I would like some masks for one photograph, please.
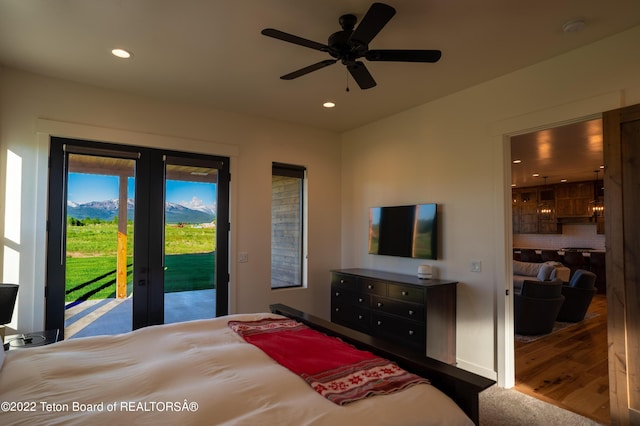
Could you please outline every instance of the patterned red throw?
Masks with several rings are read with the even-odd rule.
[[[269,318],[256,321],[229,321],[229,327],[249,343],[255,345],[276,361],[301,377],[316,391],[334,403],[342,405],[374,395],[397,392],[419,383],[429,383],[428,380],[399,368],[396,364],[366,351],[359,350],[337,338],[328,336],[294,320]]]

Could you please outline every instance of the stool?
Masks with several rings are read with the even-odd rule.
[[[521,249],[520,260],[523,262],[527,262],[542,263],[542,259],[541,255],[536,252],[535,249]]]
[[[557,250],[542,250],[541,253],[541,257],[544,262],[549,261],[561,262],[562,260],[561,256],[559,255]]]
[[[596,285],[599,294],[606,294],[606,273],[605,252],[590,252],[590,259],[589,270],[595,274],[596,274]]]
[[[583,255],[581,252],[567,251],[564,255],[562,263],[566,265],[571,271],[571,276],[577,269],[584,269],[585,265],[585,260]]]

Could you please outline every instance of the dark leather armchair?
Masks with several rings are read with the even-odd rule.
[[[595,274],[589,271],[580,269],[575,271],[570,281],[562,286],[562,293],[565,297],[565,301],[558,315],[557,320],[567,322],[578,322],[583,320],[590,304],[597,291],[595,284],[597,278]]]
[[[547,282],[524,280],[520,294],[515,294],[514,301],[515,333],[525,335],[533,335],[546,334],[551,332],[558,313],[565,299],[562,293],[562,281],[559,280]]]

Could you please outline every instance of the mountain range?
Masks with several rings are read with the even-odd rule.
[[[215,209],[210,206],[206,206],[199,198],[193,197],[192,201],[179,203],[165,202],[165,219],[166,223],[207,223],[212,222],[215,218]],[[105,221],[111,221],[118,215],[119,199],[111,199],[113,200],[96,201],[92,201],[84,203],[76,203],[72,201],[67,201],[67,216],[78,219],[96,218]],[[133,220],[134,214],[134,203],[133,199],[127,199],[127,220]]]

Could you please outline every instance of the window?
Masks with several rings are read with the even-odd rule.
[[[272,163],[272,203],[271,210],[272,214],[271,249],[271,288],[300,287],[304,285],[305,261],[304,253],[305,249],[304,238],[305,215],[304,210],[305,175],[306,171],[305,167],[278,163]]]

